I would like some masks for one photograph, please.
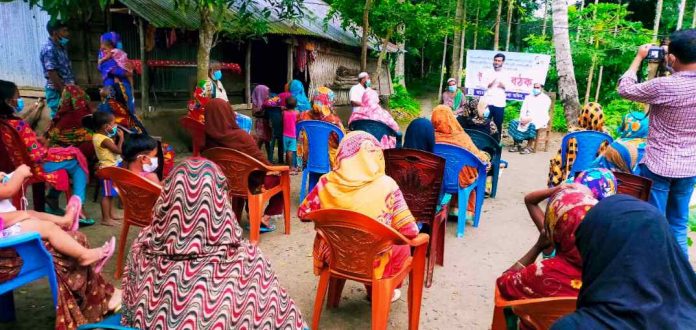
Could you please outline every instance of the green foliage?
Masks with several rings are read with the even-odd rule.
[[[696,232],[696,205],[691,205],[689,208],[689,213],[688,224],[690,231],[695,232]],[[690,247],[693,243],[691,238],[689,236],[688,240],[688,244]]]
[[[389,100],[389,104],[390,108],[401,112],[406,114],[410,117],[414,117],[420,115],[420,103],[416,99],[411,96],[406,88],[399,84],[394,85],[394,94],[392,94]]]
[[[25,0],[23,1],[29,3],[30,7],[38,6],[44,11],[53,19],[60,19],[65,21],[73,19],[83,20],[91,16],[95,9],[103,11],[107,5],[113,3],[113,0],[34,0]],[[13,0],[2,0],[2,2],[10,2]]]

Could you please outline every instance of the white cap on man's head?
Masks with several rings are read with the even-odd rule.
[[[366,72],[360,72],[358,76],[358,79],[363,79],[367,77],[368,77],[368,73]]]
[[[455,82],[457,81],[453,78],[449,78],[447,81],[448,85],[450,82]]]

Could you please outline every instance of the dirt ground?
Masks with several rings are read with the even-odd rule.
[[[535,241],[538,234],[529,217],[523,204],[523,195],[533,190],[545,187],[548,168],[548,160],[557,149],[560,135],[555,135],[548,151],[527,155],[503,151],[503,158],[511,165],[501,173],[497,198],[485,200],[482,217],[478,229],[468,224],[464,238],[455,238],[456,222],[448,222],[447,227],[444,267],[436,267],[432,287],[424,290],[420,323],[422,329],[489,329],[492,315],[494,280],[506,269],[522,256]],[[292,234],[285,236],[282,230],[282,222],[277,223],[278,231],[263,235],[259,246],[265,257],[269,259],[280,280],[302,312],[306,322],[310,325],[318,280],[313,274],[311,257],[314,232],[312,223],[301,223],[296,216],[300,176],[294,176],[292,183]],[[49,329],[53,328],[54,316],[47,281],[43,280],[14,291],[18,322],[0,325],[0,329]],[[320,325],[322,329],[368,329],[370,325],[370,305],[366,299],[364,287],[354,282],[347,282],[339,309],[323,310]],[[406,283],[400,300],[392,304],[389,320],[390,329],[406,329],[408,325],[406,291]],[[92,245],[99,245],[112,235],[118,238],[120,227],[105,227],[97,224],[80,230],[89,235]],[[102,273],[117,286],[121,285],[112,279],[116,260],[112,259]],[[86,208],[90,215],[98,216],[99,205],[90,201]],[[137,234],[137,228],[130,228],[129,241]],[[429,100],[423,100],[424,109],[431,109]],[[693,265],[696,248],[692,247],[690,251]],[[87,195],[92,196],[92,186]],[[177,144],[177,149],[185,149]]]

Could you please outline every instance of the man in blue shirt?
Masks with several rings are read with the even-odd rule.
[[[49,34],[49,39],[43,46],[40,54],[44,75],[47,80],[45,90],[47,103],[51,110],[51,118],[54,117],[59,107],[61,95],[65,85],[70,85],[75,83],[75,77],[73,73],[71,64],[66,47],[68,43],[69,31],[66,25],[59,21],[50,21],[47,25],[47,30]]]

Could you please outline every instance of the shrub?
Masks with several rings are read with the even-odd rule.
[[[392,94],[389,100],[389,105],[392,110],[398,111],[412,117],[418,116],[420,113],[420,103],[414,98],[410,95],[406,88],[401,85],[397,84],[394,87],[394,94]]]

